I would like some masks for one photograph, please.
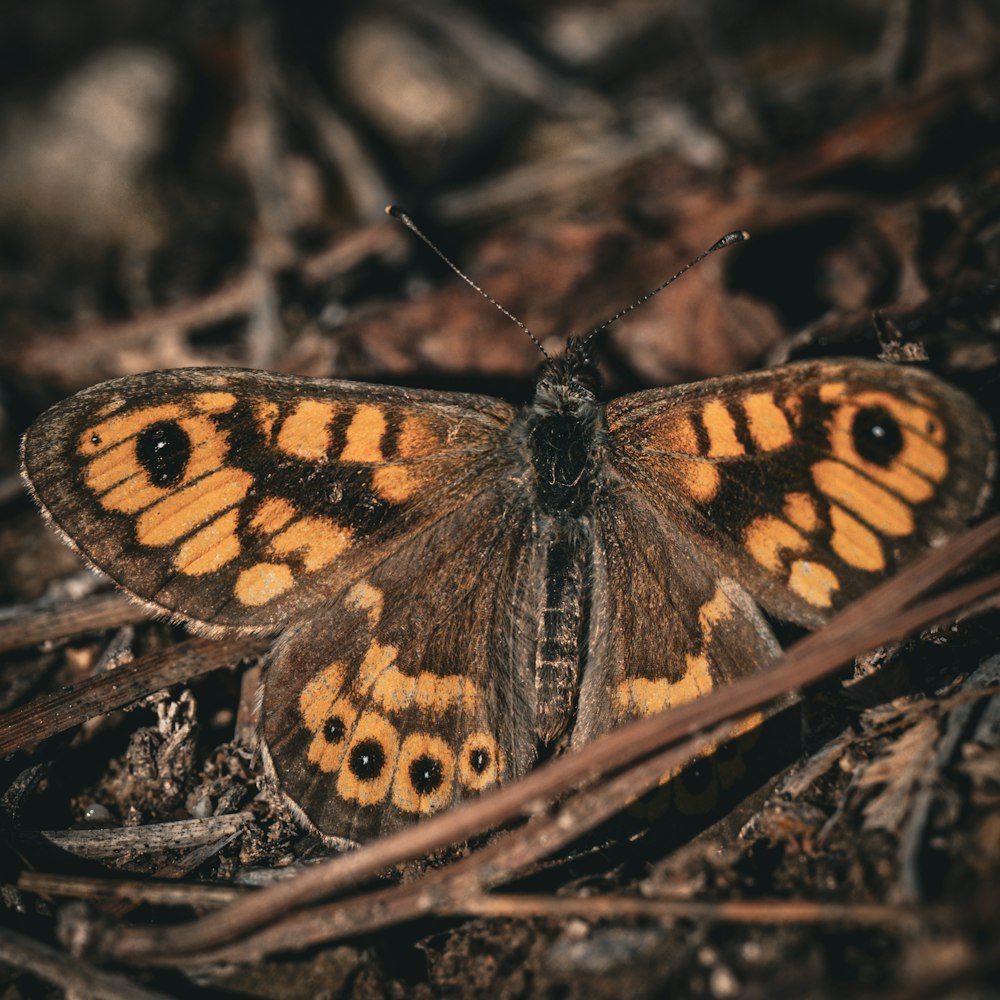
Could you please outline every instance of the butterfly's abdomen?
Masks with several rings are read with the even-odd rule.
[[[544,605],[539,615],[535,662],[535,690],[536,700],[535,733],[543,743],[551,743],[565,731],[574,712],[579,679],[582,642],[586,620],[587,547],[583,542],[584,533],[579,525],[555,524],[549,525],[553,532],[544,543],[545,576]]]

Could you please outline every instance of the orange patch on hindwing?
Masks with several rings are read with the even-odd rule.
[[[408,735],[403,742],[399,752],[392,791],[392,801],[397,807],[406,812],[426,814],[438,810],[449,803],[453,792],[455,769],[455,754],[444,740],[431,733],[415,732]]]
[[[478,731],[465,738],[457,758],[458,777],[461,783],[471,790],[480,791],[499,781],[505,769],[505,757],[494,736],[486,732]]]
[[[471,681],[459,674],[439,675],[430,671],[422,671],[416,675],[407,674],[394,666],[388,665],[375,678],[371,688],[371,699],[383,710],[389,712],[401,712],[414,705],[434,717],[440,717],[450,709],[460,707],[469,714],[476,714],[481,709],[481,697],[477,686]]]
[[[375,628],[382,616],[384,595],[380,589],[365,581],[361,581],[352,586],[345,598],[345,602],[348,606],[363,610],[367,613],[370,628]]]
[[[367,693],[386,671],[390,669],[398,654],[398,650],[396,646],[381,643],[373,639],[365,653],[358,671],[358,685],[360,690]]]
[[[307,752],[307,759],[326,773],[333,773],[341,766],[348,743],[357,715],[357,708],[347,698],[340,698],[333,702],[326,717],[316,733]]]
[[[307,752],[308,760],[326,773],[332,773],[339,768],[357,717],[357,708],[341,694],[347,671],[344,663],[334,662],[326,667],[304,687],[299,697],[299,711],[304,724],[314,737]]]
[[[400,744],[399,733],[385,717],[366,711],[358,720],[339,768],[336,787],[341,798],[363,805],[376,805],[385,799],[391,784]]]
[[[677,679],[636,677],[620,683],[614,693],[614,700],[619,714],[645,716],[678,706],[709,693],[714,685],[708,656],[715,626],[731,618],[734,610],[733,603],[720,585],[711,598],[699,607],[698,614],[701,652],[688,653],[685,658],[685,672]]]
[[[311,732],[319,732],[328,717],[333,706],[339,697],[347,676],[347,669],[344,663],[337,661],[331,663],[318,673],[303,688],[299,698],[299,710],[305,725]]]

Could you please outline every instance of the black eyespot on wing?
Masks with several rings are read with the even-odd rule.
[[[342,740],[345,734],[345,725],[343,721],[340,717],[333,715],[326,720],[323,729],[323,736],[330,744],[337,744]]]
[[[413,760],[409,768],[409,776],[414,789],[421,795],[427,795],[433,792],[441,785],[443,778],[443,769],[440,761],[433,757],[425,755]]]
[[[679,777],[686,791],[694,796],[701,796],[711,789],[715,778],[711,762],[700,758],[684,769]]]
[[[489,751],[484,748],[472,748],[469,752],[468,757],[469,767],[477,774],[482,774],[486,772],[490,765],[491,759]]]
[[[383,747],[374,739],[361,740],[352,750],[349,759],[349,768],[357,779],[367,781],[377,778],[381,773],[385,765],[386,757]]]
[[[191,445],[189,436],[176,421],[161,421],[148,426],[138,436],[136,442],[136,458],[154,486],[164,488],[177,485],[182,479],[191,456]]]
[[[874,464],[885,467],[889,466],[903,449],[903,439],[901,430],[897,421],[888,411],[881,407],[866,407],[858,411],[854,418],[852,426],[852,436],[854,448],[863,459]]]

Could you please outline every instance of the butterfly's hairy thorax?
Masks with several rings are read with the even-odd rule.
[[[604,412],[594,393],[598,376],[586,360],[572,354],[546,363],[538,382],[535,399],[524,414],[523,448],[529,465],[529,480],[536,517],[535,544],[544,580],[535,641],[535,731],[542,743],[551,743],[566,730],[574,713],[588,622],[589,583],[592,573],[592,509],[602,467],[607,427]]]
[[[532,486],[537,506],[544,514],[558,518],[585,516],[592,506],[596,471],[601,462],[607,431],[603,409],[595,397],[596,373],[589,365],[572,358],[560,358],[549,362],[543,370],[538,382],[535,399],[526,412],[526,444],[534,477]]]

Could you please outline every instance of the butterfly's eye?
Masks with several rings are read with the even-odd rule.
[[[427,795],[434,791],[441,785],[443,777],[443,769],[440,761],[430,756],[424,755],[413,760],[409,768],[409,776],[414,789],[421,795]]]
[[[349,766],[351,771],[358,779],[367,781],[378,777],[385,766],[386,754],[380,743],[373,739],[366,739],[358,743],[351,752],[349,760]]]
[[[491,762],[490,753],[484,748],[472,748],[469,752],[468,759],[470,768],[477,774],[484,774],[489,767]]]
[[[903,448],[903,438],[899,423],[888,411],[881,407],[866,407],[858,411],[854,418],[852,429],[852,437],[855,450],[863,459],[877,465],[889,466]]]
[[[345,726],[343,720],[337,716],[332,716],[326,720],[323,729],[323,736],[330,744],[337,744],[342,740],[345,734]]]
[[[175,421],[161,421],[148,426],[138,435],[136,443],[136,457],[153,485],[164,488],[176,485],[181,481],[191,456],[191,443],[188,433]]]

